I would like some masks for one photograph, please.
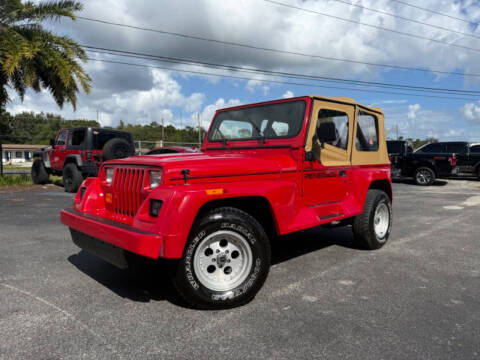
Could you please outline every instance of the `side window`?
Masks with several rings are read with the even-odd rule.
[[[468,149],[466,144],[447,144],[447,152],[450,153],[467,153],[467,151]]]
[[[378,121],[377,117],[371,114],[360,111],[358,114],[357,134],[356,143],[356,149],[359,151],[377,151],[379,147],[378,136]]]
[[[470,151],[471,153],[480,154],[480,145],[477,145],[470,147]]]
[[[65,145],[66,143],[66,138],[67,132],[65,131],[61,131],[58,136],[56,143],[56,145]]]
[[[420,153],[443,153],[445,152],[444,145],[435,143],[433,143],[425,146],[417,151]]]
[[[321,123],[328,122],[332,122],[335,124],[336,134],[336,138],[334,141],[327,143],[329,144],[345,150],[348,146],[348,138],[349,122],[348,115],[342,111],[332,110],[323,109],[319,111],[318,118],[317,127],[319,127]]]
[[[414,151],[413,146],[411,144],[407,144],[407,154],[413,153]]]
[[[82,146],[84,145],[85,135],[86,130],[76,130],[72,132],[71,131],[71,136],[69,137],[69,141],[68,145],[71,146]]]

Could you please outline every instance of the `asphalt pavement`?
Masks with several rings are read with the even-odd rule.
[[[60,208],[71,206],[73,195],[51,190],[0,194],[0,344],[0,359],[251,359],[480,359],[480,181],[451,180],[428,187],[420,187],[406,183],[394,183],[394,225],[389,242],[379,251],[364,251],[352,246],[350,228],[325,229],[319,228],[287,236],[276,241],[273,248],[273,265],[264,287],[252,302],[240,308],[220,311],[199,311],[190,308],[179,299],[167,279],[162,265],[149,265],[138,275],[122,271],[79,249],[71,242],[68,229],[59,223]]]

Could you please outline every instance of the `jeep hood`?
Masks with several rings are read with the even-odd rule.
[[[112,165],[161,166],[164,170],[167,179],[183,178],[182,170],[189,169],[189,177],[196,178],[235,176],[273,174],[279,174],[286,171],[294,171],[298,169],[294,159],[290,156],[279,154],[272,154],[269,156],[264,156],[244,154],[211,154],[201,153],[189,154],[181,153],[178,154],[138,156],[122,159],[114,160],[104,163],[107,165]]]

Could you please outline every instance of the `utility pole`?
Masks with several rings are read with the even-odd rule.
[[[398,124],[396,124],[396,139],[398,140],[399,139],[398,130]]]
[[[164,120],[163,116],[161,120],[162,124],[162,148],[164,145]]]
[[[97,108],[96,115],[96,120],[98,124],[99,116],[99,111]]]
[[[2,138],[0,135],[0,177],[3,177],[4,174],[3,169],[3,151],[2,142]]]
[[[201,120],[200,115],[201,114],[197,113],[198,123],[198,132],[199,148],[201,145]]]

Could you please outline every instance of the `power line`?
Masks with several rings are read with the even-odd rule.
[[[218,68],[243,72],[256,73],[278,76],[315,80],[328,82],[347,83],[364,86],[383,87],[399,89],[404,89],[412,91],[430,91],[448,93],[454,93],[471,96],[480,94],[480,91],[443,88],[425,87],[409,85],[386,83],[365,81],[330,77],[309,75],[267,70],[241,67],[230,65],[218,64],[187,59],[176,58],[135,52],[89,46],[84,45],[82,46],[90,51],[106,54],[151,60],[158,60],[163,62],[178,63],[190,65],[198,65],[217,69]]]
[[[422,7],[415,5],[399,0],[390,0],[401,4],[402,4],[406,6],[418,9],[435,14],[443,16],[449,18],[461,21],[475,26],[479,24],[478,22],[473,22],[466,19],[453,16],[437,11]]]
[[[338,20],[342,21],[356,24],[373,28],[384,31],[391,32],[397,34],[419,39],[426,40],[437,43],[449,46],[460,48],[471,51],[480,52],[480,49],[470,47],[456,44],[436,39],[430,38],[415,34],[408,33],[389,28],[382,27],[377,25],[367,24],[356,20],[348,19],[333,15],[328,14],[321,12],[292,5],[287,4],[273,0],[263,0],[263,1],[285,7],[316,14],[332,18]]]
[[[163,69],[164,70],[202,75],[245,80],[254,80],[268,83],[285,84],[297,86],[336,89],[361,92],[386,94],[406,96],[422,97],[447,99],[451,100],[472,101],[472,98],[450,97],[442,96],[406,93],[385,91],[377,90],[359,89],[344,87],[329,86],[323,85],[302,83],[265,79],[257,79],[249,77],[236,76],[232,75],[218,74],[213,73],[189,70],[180,69],[141,64],[100,59],[89,58],[88,60],[116,64],[126,65],[147,68]]]
[[[353,3],[343,0],[330,0],[334,1],[352,6],[373,12],[379,13],[385,15],[395,18],[415,23],[434,28],[454,33],[461,35],[475,38],[480,39],[480,36],[475,35],[475,34],[458,31],[453,29],[432,24],[417,20],[409,18],[399,15],[384,11]]]
[[[216,39],[203,37],[151,28],[142,27],[96,19],[84,17],[77,17],[77,19],[110,25],[157,33],[190,39],[220,44],[225,45],[245,48],[283,54],[314,58],[330,61],[344,62],[378,67],[423,72],[434,73],[448,75],[476,77],[480,77],[480,74],[471,73],[453,72],[444,71],[433,69],[429,70],[429,69],[420,68],[369,62],[342,58],[324,56],[322,55],[283,50],[279,49],[257,46],[249,44],[235,42],[223,41]]]

